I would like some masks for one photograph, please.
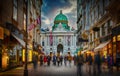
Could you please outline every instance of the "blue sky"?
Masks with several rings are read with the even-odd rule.
[[[48,27],[51,31],[51,29],[54,24],[54,20],[55,16],[59,14],[60,10],[62,10],[63,14],[65,14],[67,16],[68,20],[68,24],[70,27],[74,27],[76,30],[77,24],[76,26],[77,18],[77,0],[43,0],[42,11],[41,9],[41,14],[42,20],[41,18],[42,24],[41,28],[42,27],[43,28],[47,28]]]

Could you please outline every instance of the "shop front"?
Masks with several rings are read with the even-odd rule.
[[[117,25],[117,26],[112,29],[112,44],[113,44],[112,46],[113,50],[112,48],[113,51],[113,56],[115,65],[117,62],[117,66],[118,64],[120,67],[120,24]]]
[[[4,70],[18,66],[22,55],[22,46],[18,39],[16,39],[16,37],[22,40],[23,39],[23,35],[14,25],[10,23],[6,23],[6,27],[4,27],[4,36],[2,40],[0,40],[0,70]]]
[[[112,55],[112,47],[111,46],[112,44],[110,40],[105,42],[104,42],[98,45],[94,50],[94,52],[98,52],[99,51],[101,57],[104,56],[105,56],[106,59],[108,55]]]

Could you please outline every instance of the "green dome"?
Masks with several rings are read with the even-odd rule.
[[[63,14],[62,13],[58,14],[55,18],[54,23],[58,22],[58,23],[62,22],[60,23],[66,22],[67,24],[68,20],[67,17]]]
[[[55,17],[54,22],[54,26],[52,27],[52,31],[53,30],[58,27],[59,23],[61,23],[64,28],[68,30],[71,28],[68,26],[68,20],[66,16],[62,13],[62,11],[60,11],[60,13]]]

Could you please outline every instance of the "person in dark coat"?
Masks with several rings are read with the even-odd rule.
[[[43,55],[40,55],[40,66],[44,65],[43,64]]]
[[[82,67],[84,60],[82,55],[78,56],[77,57],[77,76],[82,76],[82,71],[81,67]]]
[[[64,57],[64,63],[66,67],[67,64],[67,56]]]
[[[92,62],[92,58],[91,54],[89,54],[88,59],[88,60],[89,72],[91,74]]]
[[[60,56],[57,56],[57,61],[59,67],[60,60]]]
[[[47,63],[49,67],[50,65],[51,58],[49,54],[47,57]]]
[[[62,54],[60,57],[60,62],[62,66],[63,59]]]
[[[38,56],[37,55],[33,55],[33,65],[35,70],[36,70],[38,62]]]
[[[57,58],[55,54],[53,57],[53,65],[56,65],[56,62]]]
[[[95,67],[94,71],[96,75],[96,71],[97,69],[97,73],[100,73],[97,75],[101,74],[101,62],[100,53],[99,52],[95,55],[95,59],[94,63],[96,68]]]

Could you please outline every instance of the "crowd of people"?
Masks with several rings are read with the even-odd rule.
[[[71,62],[73,59],[74,58],[70,55],[63,56],[61,55],[56,56],[55,53],[53,56],[47,55],[40,55],[39,57],[36,55],[33,56],[33,64],[35,69],[38,64],[38,60],[40,62],[40,66],[45,65],[51,66],[49,65],[53,64],[54,66],[58,65],[57,66],[63,65],[63,62],[66,67],[67,63],[71,66]]]
[[[80,76],[82,75],[82,71],[81,73],[82,68],[81,68],[84,64],[86,67],[86,72],[90,73],[91,74],[92,69],[93,71],[93,73],[98,74],[100,74],[102,72],[101,69],[102,68],[103,68],[105,67],[101,65],[105,65],[103,64],[107,63],[108,67],[109,70],[111,70],[112,65],[113,67],[113,61],[112,56],[108,55],[106,59],[105,56],[103,56],[101,57],[99,53],[100,52],[96,53],[95,54],[93,59],[93,56],[90,54],[85,58],[84,59],[83,55],[76,55],[73,57],[70,55],[63,56],[61,55],[56,56],[55,53],[53,56],[47,55],[40,55],[39,57],[35,56],[34,55],[33,60],[34,68],[36,68],[38,60],[40,62],[40,66],[45,65],[46,65],[50,66],[51,64],[55,66],[58,66],[63,65],[63,62],[65,66],[67,65],[71,66],[71,62],[72,60],[74,61],[74,65],[78,66],[77,67],[77,75]]]
[[[84,64],[86,68],[86,71],[89,75],[92,74],[92,71],[93,71],[93,74],[96,76],[97,73],[97,76],[101,74],[103,68],[104,70],[106,65],[107,66],[109,71],[112,71],[112,67],[114,63],[113,64],[113,59],[111,55],[106,56],[108,57],[103,56],[101,57],[99,52],[98,52],[96,53],[95,53],[94,57],[90,54],[88,55],[86,59],[83,59],[85,58],[81,55],[75,58],[78,58],[76,59],[77,61],[76,60],[77,64],[77,69],[78,73],[77,71],[77,76],[81,76],[82,74],[81,70],[83,69],[81,68],[83,65]]]

